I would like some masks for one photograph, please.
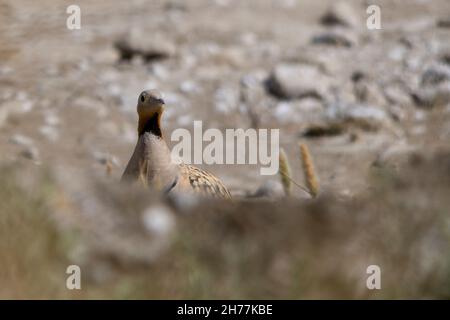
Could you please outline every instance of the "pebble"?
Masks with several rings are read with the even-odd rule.
[[[320,18],[320,22],[324,25],[329,26],[341,26],[346,27],[357,28],[361,26],[362,20],[360,16],[353,6],[346,1],[335,1],[328,9],[324,15]]]
[[[149,233],[154,234],[158,236],[165,236],[169,234],[174,228],[175,224],[175,220],[173,214],[169,208],[160,204],[161,205],[155,205],[148,208],[144,211],[142,215],[142,219],[144,226]]]
[[[14,134],[14,135],[10,137],[8,141],[13,144],[21,146],[32,146],[33,144],[33,140],[30,138],[26,136],[19,134]]]
[[[352,36],[347,32],[338,31],[334,30],[335,31],[327,31],[322,33],[315,36],[311,39],[311,43],[315,45],[328,45],[337,47],[341,47],[350,48],[356,44],[356,37]]]
[[[59,140],[59,132],[54,126],[44,125],[39,128],[39,133],[43,136],[49,141],[51,142],[55,142]]]
[[[268,79],[266,81],[266,88],[269,93],[280,99],[299,99],[309,97],[313,97],[320,100],[324,99],[332,83],[331,79],[321,72],[321,71],[317,66],[305,64],[281,63],[275,67]]]
[[[20,152],[21,153],[19,154],[25,158],[36,161],[39,159],[39,151],[36,147],[32,146],[28,146]]]
[[[385,110],[375,106],[360,104],[355,104],[335,103],[328,106],[326,113],[328,119],[334,122],[345,122],[349,121],[365,129],[371,129],[376,130],[387,124],[390,120],[388,115]]]

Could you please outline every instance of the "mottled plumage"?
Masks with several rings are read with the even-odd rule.
[[[127,166],[122,176],[122,181],[141,181],[145,185],[164,192],[184,192],[220,198],[231,198],[229,191],[219,179],[210,173],[193,166],[185,164],[176,164],[172,162],[170,151],[161,133],[160,122],[161,116],[164,109],[164,102],[159,94],[154,91],[145,91],[139,96],[137,109],[139,117],[138,130],[139,137],[135,149]]]
[[[180,170],[180,174],[183,178],[188,179],[190,185],[194,191],[202,194],[212,196],[214,197],[231,198],[231,196],[228,190],[222,182],[216,177],[207,171],[203,170],[191,165],[181,164],[179,166]]]

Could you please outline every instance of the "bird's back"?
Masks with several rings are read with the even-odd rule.
[[[202,194],[202,195],[215,197],[220,198],[226,198],[230,200],[231,196],[228,190],[222,182],[216,177],[210,173],[206,171],[191,165],[184,164],[180,164],[180,179],[181,177],[180,186],[183,188],[190,188],[193,192]]]

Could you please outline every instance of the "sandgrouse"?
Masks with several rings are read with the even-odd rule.
[[[134,151],[130,159],[122,176],[122,181],[135,181],[141,179],[147,185],[155,189],[166,193],[174,191],[177,192],[191,192],[202,195],[223,198],[231,198],[229,191],[219,179],[210,173],[193,166],[185,164],[176,164],[172,160],[170,151],[163,137],[160,124],[162,114],[165,108],[165,104],[159,93],[154,90],[148,90],[142,92],[138,98],[137,111],[139,117],[138,124],[138,140]]]

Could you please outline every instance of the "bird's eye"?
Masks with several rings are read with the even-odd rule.
[[[140,98],[140,101],[143,102],[145,101],[145,96],[143,93]]]

